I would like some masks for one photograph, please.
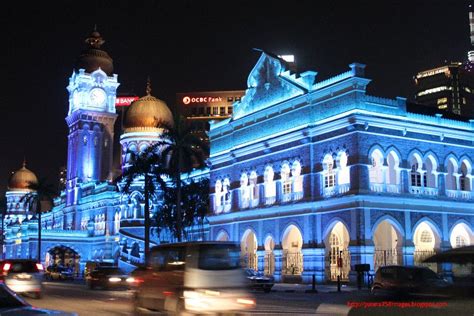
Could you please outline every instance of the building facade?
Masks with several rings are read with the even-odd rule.
[[[474,129],[474,121],[464,122],[407,112],[405,98],[387,99],[367,95],[365,90],[370,80],[364,77],[364,65],[353,63],[349,71],[317,83],[315,72],[293,73],[288,70],[285,61],[264,51],[248,77],[246,94],[235,104],[232,118],[211,125],[209,136],[211,145],[211,167],[210,172],[211,194],[210,239],[240,241],[244,265],[257,269],[284,281],[310,281],[314,274],[318,281],[334,280],[339,276],[344,280],[351,279],[354,264],[369,264],[373,272],[378,266],[390,264],[421,265],[423,259],[438,251],[473,243],[474,201],[472,168]],[[453,272],[462,273],[462,267],[430,265],[432,269],[449,275]]]
[[[137,177],[130,187],[129,192],[121,192],[121,186],[114,182],[116,173],[113,162],[114,144],[114,127],[117,116],[116,111],[116,92],[119,85],[118,75],[113,73],[113,60],[101,47],[104,42],[100,34],[95,30],[86,40],[86,48],[79,56],[67,87],[69,94],[69,110],[66,119],[69,129],[65,188],[54,202],[54,206],[42,215],[41,261],[47,265],[58,264],[70,266],[78,273],[82,272],[87,261],[105,261],[114,262],[128,270],[143,262],[144,254],[144,213],[143,180]],[[38,220],[31,207],[22,200],[23,196],[32,192],[29,185],[37,183],[36,175],[24,166],[11,176],[6,194],[8,207],[4,230],[6,236],[3,255],[8,258],[36,258],[38,243]],[[147,95],[134,101],[130,106],[124,119],[124,130],[120,136],[121,152],[119,164],[121,171],[127,169],[130,152],[139,152],[160,139],[163,129],[156,128],[157,124],[172,122],[172,114],[164,102],[151,96],[151,88],[148,84]],[[157,194],[152,194],[152,212],[157,209]],[[158,243],[157,238],[151,237],[151,244]]]

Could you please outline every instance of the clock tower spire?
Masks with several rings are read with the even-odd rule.
[[[67,175],[66,193],[67,197],[67,205],[75,204],[80,196],[81,188],[84,183],[112,180],[112,167],[114,124],[117,116],[115,108],[116,91],[119,85],[116,74],[113,74],[113,60],[101,47],[105,42],[99,32],[95,28],[85,40],[86,48],[82,51],[77,60],[67,88],[69,95],[69,110],[66,119],[69,129],[68,142]]]

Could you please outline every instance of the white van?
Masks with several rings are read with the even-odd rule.
[[[230,242],[191,242],[186,243],[165,244],[153,247],[150,251],[149,260],[145,269],[139,269],[133,275],[137,285],[135,295],[135,309],[137,314],[146,314],[151,311],[165,312],[177,315],[198,314],[237,313],[247,311],[255,307],[255,300],[248,290],[248,281],[240,264],[240,248],[238,244]]]

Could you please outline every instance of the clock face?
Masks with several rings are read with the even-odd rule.
[[[101,106],[105,103],[106,99],[106,94],[104,90],[99,88],[95,88],[90,91],[90,97],[91,105],[96,106]]]

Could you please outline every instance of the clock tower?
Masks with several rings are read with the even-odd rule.
[[[107,53],[100,48],[105,41],[95,29],[85,41],[86,47],[78,58],[67,88],[69,95],[69,110],[66,119],[69,129],[68,142],[66,200],[67,205],[77,204],[80,185],[90,182],[94,182],[112,180],[112,169],[114,125],[117,116],[115,108],[116,91],[119,85],[116,74],[113,74],[113,61]]]

